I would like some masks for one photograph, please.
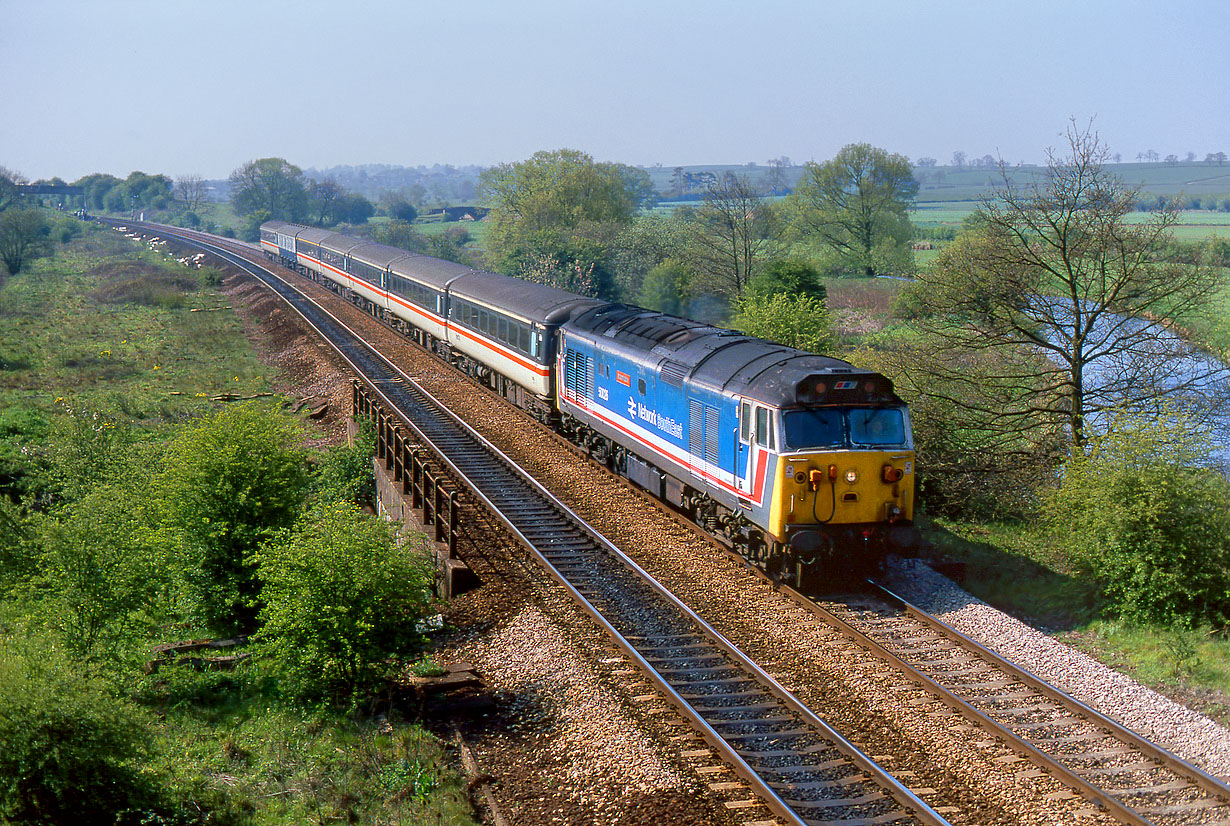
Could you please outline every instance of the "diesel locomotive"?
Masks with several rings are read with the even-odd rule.
[[[838,360],[643,308],[607,302],[320,229],[271,220],[261,227],[261,245],[267,256],[333,288],[587,450],[596,460],[678,509],[777,578],[804,588],[872,569],[888,551],[912,548],[915,471],[909,412],[887,378]]]

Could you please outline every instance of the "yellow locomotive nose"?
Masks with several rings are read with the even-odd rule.
[[[775,504],[769,523],[783,532],[789,526],[813,524],[835,529],[841,526],[889,526],[912,520],[913,494],[912,455],[873,451],[847,453],[836,463],[824,462],[833,455],[797,456],[793,462],[784,463],[780,479],[780,494],[775,497]]]

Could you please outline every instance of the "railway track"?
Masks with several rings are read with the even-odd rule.
[[[440,442],[465,460],[452,469],[476,494],[608,632],[658,688],[785,822],[827,822],[838,817],[847,823],[945,822],[901,784],[879,778],[871,760],[839,755],[848,744],[804,708],[767,674],[754,676],[754,665],[691,611],[649,580],[634,563],[584,526],[531,479],[526,489],[513,488],[505,470],[469,466],[478,454],[495,451],[457,444],[443,431],[419,433],[424,442]],[[1051,774],[1123,823],[1183,826],[1198,823],[1230,823],[1230,788],[1046,684],[886,592],[878,599],[863,594],[841,603],[820,604],[795,593],[795,599],[932,694],[991,737],[1006,743],[1041,771]],[[430,399],[406,399],[424,392],[402,375],[372,380],[371,388],[404,417],[427,420]],[[284,285],[274,288],[290,302],[297,291]],[[252,261],[232,261],[247,270]]]
[[[845,632],[857,644],[929,690],[939,700],[987,733],[1009,745],[1014,751],[1126,824],[1178,826],[1230,823],[1230,786],[1082,703],[879,585],[871,582],[872,594],[851,596],[839,601],[814,601],[797,594],[799,602]]]
[[[260,279],[287,301],[349,363],[374,397],[400,419],[540,563],[733,769],[772,813],[788,824],[948,824],[943,817],[800,702],[777,681],[486,440],[432,398],[422,387],[369,347],[337,318],[264,268],[231,250],[178,232],[178,238],[214,254]]]

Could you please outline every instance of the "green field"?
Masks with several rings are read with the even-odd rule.
[[[1185,241],[1201,241],[1216,238],[1230,237],[1230,212],[1199,210],[1183,210],[1174,228],[1175,239]],[[923,227],[951,226],[959,228],[963,222],[980,204],[975,201],[953,202],[921,202],[917,204],[911,216],[914,224]],[[1127,215],[1127,221],[1137,223],[1148,220],[1152,214],[1147,212],[1135,212]]]

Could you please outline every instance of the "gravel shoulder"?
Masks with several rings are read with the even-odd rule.
[[[902,560],[896,564],[889,585],[898,593],[989,648],[1016,661],[1046,681],[1214,775],[1230,780],[1230,731],[1209,718],[1174,701],[977,599],[918,560]]]

